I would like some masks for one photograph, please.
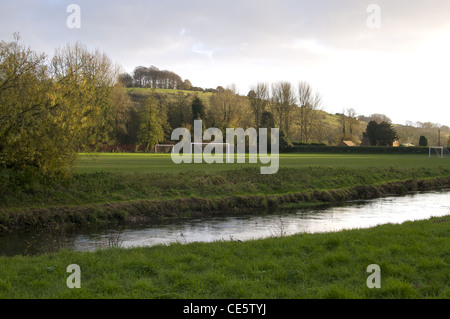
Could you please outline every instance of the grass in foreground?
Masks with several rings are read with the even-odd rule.
[[[401,225],[390,224],[368,229],[319,234],[304,234],[244,242],[225,242],[182,244],[144,248],[124,249],[119,248],[88,252],[62,251],[58,253],[33,257],[0,257],[0,298],[216,298],[266,298],[270,299],[313,298],[439,298],[446,299],[450,297],[449,281],[450,215],[422,221],[408,222]],[[69,264],[78,264],[81,269],[81,289],[69,289],[66,285],[67,274],[66,269]],[[368,276],[367,267],[375,263],[381,267],[381,289],[369,289],[366,284]]]

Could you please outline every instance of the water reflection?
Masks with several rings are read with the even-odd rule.
[[[220,240],[246,240],[263,238],[272,236],[289,235],[302,232],[311,233],[337,231],[344,229],[365,228],[387,223],[399,223],[409,220],[425,219],[434,216],[441,216],[450,214],[450,192],[447,190],[407,195],[399,197],[391,197],[365,201],[358,201],[339,206],[316,209],[290,210],[259,216],[252,215],[236,217],[211,218],[186,220],[167,223],[142,225],[120,229],[91,228],[68,230],[64,233],[64,247],[79,251],[91,251],[101,248],[116,246],[125,247],[148,246],[173,243],[208,242]],[[33,238],[37,243],[46,241],[41,239],[35,231],[24,233],[0,234],[0,254],[5,255],[21,254],[30,249],[30,242]],[[41,251],[46,251],[49,247],[40,247]]]

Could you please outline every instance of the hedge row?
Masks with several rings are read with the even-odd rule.
[[[429,147],[377,147],[373,146],[353,147],[331,146],[301,146],[295,145],[291,148],[290,148],[285,152],[294,153],[302,153],[300,152],[309,153],[364,153],[399,154],[429,154]],[[450,151],[450,149],[447,150]]]

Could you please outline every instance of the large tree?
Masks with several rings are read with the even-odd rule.
[[[54,90],[58,86],[49,79],[49,72],[46,62],[46,56],[37,54],[29,48],[25,48],[19,44],[19,36],[15,34],[15,41],[8,43],[0,42],[0,165],[7,168],[22,169],[29,167],[35,167],[45,172],[49,172],[54,167],[59,167],[73,161],[75,157],[71,149],[65,149],[66,141],[59,139],[60,135],[64,139],[63,134],[65,130],[61,122],[60,100]]]
[[[9,43],[0,42],[0,166],[20,170],[33,167],[44,173],[66,172],[73,164],[78,150],[94,147],[108,142],[113,134],[114,117],[118,114],[110,111],[115,99],[112,95],[117,78],[117,71],[106,55],[97,51],[92,53],[80,44],[70,45],[58,50],[50,63],[45,55],[39,54],[19,44],[19,37],[15,35],[15,40]]]
[[[321,97],[318,92],[314,92],[309,84],[305,82],[300,82],[298,86],[298,100],[299,104],[298,115],[298,122],[300,129],[300,141],[307,143],[309,142],[313,131],[317,123],[320,119],[318,112],[321,102]]]
[[[119,82],[120,82],[126,87],[132,87],[134,86],[134,82],[133,78],[130,74],[126,73],[121,73],[119,76]]]
[[[142,107],[140,114],[140,121],[141,119],[139,130],[139,144],[144,147],[146,151],[153,149],[154,145],[162,142],[165,140],[168,127],[166,112],[163,104],[159,102],[154,94],[147,98]]]
[[[172,129],[183,127],[190,129],[193,123],[192,102],[192,98],[186,95],[182,92],[178,92],[174,100],[169,102],[168,108],[168,121]]]
[[[367,126],[364,136],[368,138],[372,146],[392,146],[394,141],[397,137],[397,133],[393,127],[390,123],[384,121],[379,124],[375,121],[370,121]]]
[[[270,132],[271,128],[275,128],[275,121],[274,117],[272,113],[268,111],[264,111],[262,114],[261,119],[261,128],[266,128],[268,129],[268,133]]]
[[[127,92],[126,88],[116,85],[113,89],[110,96],[111,100],[111,108],[108,114],[108,118],[109,124],[112,128],[111,132],[110,141],[108,141],[112,144],[128,144],[130,129],[132,115],[134,111],[133,104],[129,95]]]
[[[339,114],[339,117],[338,121],[341,127],[342,134],[340,140],[354,140],[357,135],[361,133],[359,130],[360,126],[360,123],[356,115],[356,111],[351,108],[349,108],[345,110],[344,109],[343,113]]]
[[[56,84],[55,90],[61,111],[65,113],[64,120],[67,125],[72,127],[72,134],[67,134],[77,139],[79,149],[91,150],[101,145],[112,144],[111,136],[113,136],[114,124],[116,115],[112,108],[115,103],[113,96],[115,91],[114,86],[121,85],[118,81],[119,74],[118,67],[114,65],[107,55],[97,50],[93,52],[88,51],[87,47],[79,43],[75,43],[57,50],[51,62],[52,79]]]
[[[184,84],[180,76],[170,71],[165,70],[161,70],[154,66],[147,67],[139,66],[134,69],[133,76],[134,82],[134,86],[139,87],[157,88],[166,89],[182,89]]]
[[[258,129],[261,125],[261,118],[263,113],[266,109],[268,105],[270,97],[269,87],[267,83],[260,82],[255,86],[251,89],[247,96],[249,100],[249,104],[252,110],[254,116],[254,120],[255,128]]]
[[[428,139],[426,137],[422,135],[421,137],[420,135],[419,142],[419,146],[424,146],[424,147],[428,146]]]
[[[272,87],[272,109],[280,129],[284,131],[287,137],[289,137],[291,126],[292,120],[292,113],[293,113],[296,101],[296,96],[294,90],[290,82],[281,81],[273,84]]]
[[[206,112],[205,105],[201,99],[197,96],[193,99],[193,100],[191,105],[192,109],[193,120],[204,120],[206,116]]]
[[[246,126],[244,125],[240,125],[242,121],[242,116],[247,107],[248,100],[238,94],[235,87],[231,86],[224,90],[220,90],[212,95],[210,99],[210,109],[209,124],[217,127],[223,130],[233,127]]]
[[[261,123],[260,128],[266,128],[267,130],[267,138],[268,144],[270,144],[271,138],[271,129],[274,128],[275,128],[275,120],[273,114],[269,111],[264,111],[261,116]],[[260,137],[258,134],[258,142],[259,144],[259,139]],[[285,135],[283,131],[283,135],[285,138]]]

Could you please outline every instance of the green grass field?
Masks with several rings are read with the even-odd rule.
[[[140,200],[160,200],[190,198],[220,198],[233,196],[286,194],[317,190],[336,190],[361,185],[373,185],[395,181],[450,176],[450,159],[431,159],[422,155],[305,154],[280,154],[280,167],[278,173],[271,175],[262,175],[259,168],[268,164],[249,164],[247,160],[246,164],[173,164],[170,154],[140,154],[105,153],[95,155],[80,154],[75,176],[66,180],[56,181],[40,178],[35,179],[20,175],[14,175],[0,181],[4,183],[0,189],[0,218],[2,212],[29,207],[51,207],[65,205],[71,206],[135,201]]]
[[[191,96],[196,95],[206,104],[204,105],[209,105],[209,101],[212,95],[212,92],[202,92],[186,90],[161,89],[142,88],[128,88],[127,90],[133,100],[143,100],[152,95],[154,91],[157,94],[163,95],[165,100],[169,101],[177,99],[177,95],[181,93],[186,96],[191,94]]]
[[[102,153],[100,154],[80,154],[76,172],[81,173],[108,172],[119,173],[171,173],[176,174],[187,171],[215,172],[226,170],[231,170],[250,167],[255,168],[269,165],[258,162],[257,164],[249,164],[247,160],[245,164],[214,164],[173,164],[170,154],[118,153]],[[428,168],[433,169],[442,167],[446,168],[450,168],[450,159],[429,158],[425,155],[407,155],[403,154],[397,155],[385,154],[302,154],[280,154],[280,167],[287,168],[329,167],[336,168],[342,167],[355,169],[372,168],[396,168],[407,169]]]
[[[408,222],[402,225],[385,225],[369,229],[322,234],[303,234],[286,237],[242,242],[235,241],[125,249],[116,248],[92,252],[63,251],[36,256],[0,257],[0,298],[263,298],[285,299],[294,298],[449,298],[449,216],[424,221]],[[23,175],[11,176],[0,189],[0,225],[22,218],[21,209],[41,207],[47,209],[51,220],[64,220],[65,207],[84,207],[91,204],[132,203],[141,200],[164,200],[199,198],[221,199],[245,195],[284,194],[345,189],[357,185],[377,185],[389,182],[450,176],[450,159],[431,159],[423,155],[306,154],[284,154],[280,156],[280,170],[275,175],[260,175],[259,170],[260,164],[174,164],[168,154],[99,154],[95,156],[80,154],[77,173],[69,180],[55,181],[40,178],[21,184],[15,183],[28,177]],[[67,267],[71,264],[79,264],[82,272],[81,289],[70,289],[66,287]],[[381,289],[369,289],[366,284],[367,268],[371,263],[381,266]],[[30,220],[23,220],[29,225],[35,216],[29,216]]]

